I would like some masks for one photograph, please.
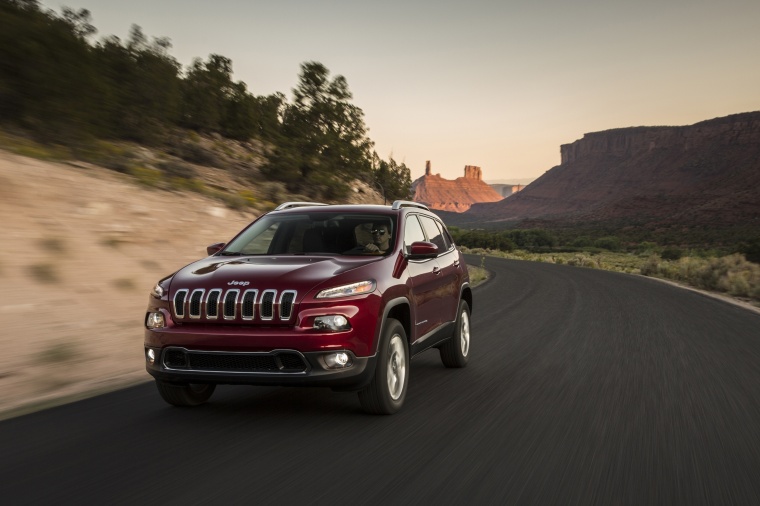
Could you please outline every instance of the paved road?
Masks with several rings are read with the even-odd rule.
[[[563,266],[490,259],[485,264],[496,276],[475,292],[472,361],[465,370],[444,370],[434,350],[413,361],[409,393],[403,411],[389,418],[363,415],[355,395],[316,389],[219,387],[210,404],[192,410],[166,407],[151,383],[0,423],[0,501],[4,504],[301,504],[305,503],[647,505],[760,504],[760,315],[696,294],[643,278]]]

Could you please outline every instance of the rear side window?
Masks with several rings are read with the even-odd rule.
[[[440,252],[444,252],[448,249],[440,229],[433,219],[425,216],[421,216],[419,217],[430,242],[434,244],[438,247]]]
[[[411,244],[414,242],[421,241],[425,241],[425,236],[421,226],[416,216],[415,215],[407,216],[404,234],[404,252],[409,255]]]
[[[453,241],[451,239],[447,231],[441,222],[435,220],[435,222],[441,232],[442,238],[444,242],[445,246],[445,250],[448,250],[451,246]]]

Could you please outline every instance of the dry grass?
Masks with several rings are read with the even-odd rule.
[[[760,265],[747,261],[743,255],[735,254],[718,258],[700,259],[702,258],[685,257],[672,261],[663,260],[656,255],[650,256],[640,272],[645,275],[679,281],[699,288],[721,292],[737,297],[742,297],[760,300]]]
[[[468,270],[470,278],[471,287],[474,287],[485,281],[488,277],[488,271],[482,267],[467,265]]]

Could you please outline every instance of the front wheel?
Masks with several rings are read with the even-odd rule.
[[[359,392],[359,399],[363,409],[369,414],[392,414],[399,410],[403,404],[406,395],[408,382],[409,360],[405,330],[400,322],[394,319],[388,319],[384,327],[378,352],[378,359],[373,379],[367,387]]]
[[[156,386],[162,398],[169,404],[182,407],[199,405],[206,402],[211,396],[216,388],[216,384],[175,384],[169,383],[156,379]]]
[[[466,366],[469,360],[470,348],[470,312],[469,307],[466,301],[461,300],[459,305],[455,327],[455,332],[453,337],[440,347],[440,354],[443,364],[448,368],[462,368]]]

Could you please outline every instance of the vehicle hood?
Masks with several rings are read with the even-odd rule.
[[[287,256],[269,257],[249,256],[247,257],[210,257],[193,263],[178,271],[173,277],[170,288],[172,294],[181,289],[193,289],[200,288],[208,290],[216,288],[227,289],[231,288],[264,290],[268,289],[283,290],[297,290],[299,300],[315,286],[331,278],[356,268],[379,260],[379,258],[352,258],[342,259],[314,256]]]

